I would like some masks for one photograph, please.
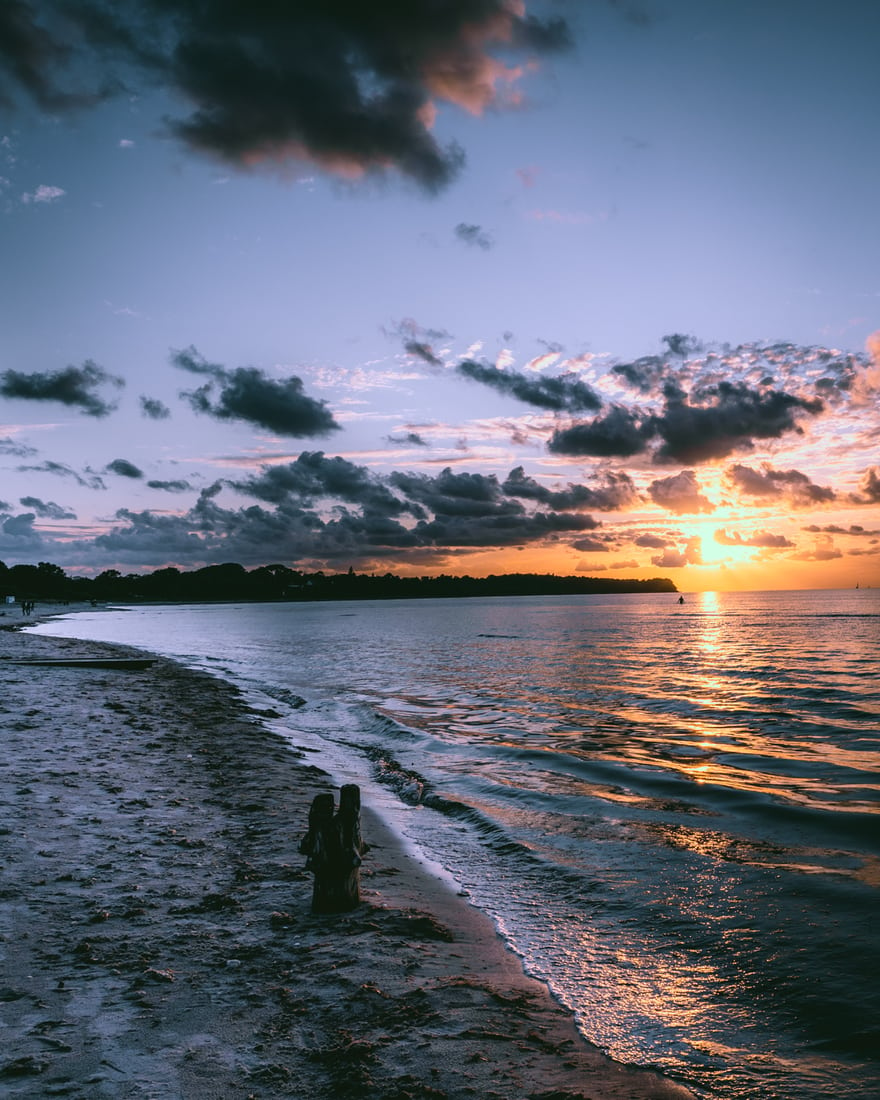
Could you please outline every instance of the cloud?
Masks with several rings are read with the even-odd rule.
[[[124,379],[109,374],[91,360],[86,360],[81,367],[69,366],[58,371],[25,373],[9,369],[0,374],[0,395],[8,398],[39,401],[53,401],[72,407],[78,407],[84,414],[100,418],[108,415],[118,406],[109,402],[97,393],[98,388],[105,385],[121,388],[125,385]]]
[[[785,496],[793,507],[807,507],[834,502],[838,496],[833,489],[815,484],[808,476],[797,470],[776,470],[767,464],[763,464],[761,473],[749,467],[737,464],[728,468],[725,472],[725,479],[729,485],[744,496],[762,499],[772,499]]]
[[[551,490],[532,478],[525,475],[523,467],[519,466],[512,470],[502,486],[503,491],[510,496],[537,501],[559,511],[594,509],[605,511],[617,511],[629,506],[638,498],[634,482],[625,472],[605,472],[596,478],[597,488],[571,483],[563,490]]]
[[[439,367],[443,365],[443,361],[436,356],[431,345],[419,340],[412,339],[406,341],[404,345],[405,349],[410,355],[423,360],[433,366]]]
[[[220,482],[201,492],[197,502],[185,515],[171,515],[119,510],[113,529],[93,539],[94,550],[109,560],[166,563],[171,559],[192,562],[232,560],[260,564],[268,560],[294,560],[321,568],[342,562],[359,564],[406,556],[411,563],[439,564],[460,553],[495,547],[524,546],[594,529],[600,525],[591,516],[543,511],[528,513],[521,503],[505,497],[496,477],[478,474],[455,474],[449,467],[436,476],[397,473],[383,479],[341,458],[328,459],[321,452],[305,453],[287,467],[267,467],[258,477],[231,484],[235,490],[252,495],[274,507],[223,508],[216,500],[223,486]]]
[[[647,394],[660,386],[668,368],[666,362],[659,356],[647,356],[630,363],[617,364],[611,367],[611,374],[618,377],[631,387],[642,394]]]
[[[379,478],[364,467],[358,466],[341,457],[327,458],[323,452],[304,452],[291,464],[266,466],[260,474],[244,480],[230,483],[239,491],[269,503],[281,504],[292,499],[306,506],[325,499],[332,499],[360,505],[372,512],[388,515],[398,515],[413,510],[409,503],[400,500]]]
[[[557,377],[539,376],[530,376],[510,370],[501,370],[491,365],[470,360],[464,360],[455,367],[456,373],[534,406],[553,411],[564,411],[573,412],[599,409],[602,402],[592,389],[574,374],[565,374]]]
[[[26,204],[48,204],[56,201],[65,196],[66,192],[62,189],[58,187],[47,185],[39,185],[34,192],[22,194],[22,202]]]
[[[491,516],[524,514],[524,508],[516,501],[506,499],[496,476],[477,473],[456,473],[448,466],[437,477],[420,474],[396,472],[389,476],[389,482],[408,498],[434,513],[447,519],[464,516],[485,518]]]
[[[0,550],[6,551],[11,550],[19,551],[39,548],[43,544],[40,535],[32,529],[36,516],[33,512],[6,518],[0,526]]]
[[[35,497],[28,496],[20,499],[21,507],[31,509],[37,517],[61,520],[77,518],[75,513],[53,502],[45,502]]]
[[[122,477],[133,479],[140,479],[144,476],[142,471],[136,466],[127,460],[119,458],[112,461],[106,466],[106,470],[114,473]]]
[[[663,335],[662,340],[669,354],[677,357],[684,358],[695,354],[702,349],[702,344],[694,336],[677,333],[667,335]]]
[[[647,533],[637,537],[633,540],[634,544],[646,548],[657,548],[661,549],[667,547],[668,540],[652,534]]]
[[[328,458],[321,452],[303,452],[294,463],[266,467],[255,477],[229,483],[234,490],[275,506],[274,519],[262,508],[252,514],[261,526],[280,521],[293,527],[302,539],[304,527],[309,529],[312,555],[343,554],[359,560],[368,555],[423,551],[444,555],[458,549],[524,545],[597,528],[600,524],[590,515],[541,508],[530,510],[505,489],[494,475],[455,473],[449,466],[436,476],[398,471],[383,477],[340,457]],[[565,503],[576,510],[586,499],[567,491],[536,497],[515,470],[511,475],[524,495],[541,504]],[[593,502],[603,493],[619,493],[625,490],[612,479],[586,497]]]
[[[188,482],[184,480],[150,480],[146,483],[149,488],[162,491],[175,492],[184,492],[192,489],[192,485]]]
[[[406,445],[424,447],[429,445],[425,439],[417,432],[409,431],[403,437],[387,436],[389,442],[399,445]]]
[[[789,556],[793,560],[809,562],[820,562],[833,560],[843,557],[842,552],[834,546],[833,539],[826,534],[815,537],[812,549],[800,551]]]
[[[770,499],[778,498],[783,495],[783,486],[769,476],[767,472],[761,473],[747,466],[736,464],[729,467],[725,472],[725,479],[731,487],[743,495],[751,497]]]
[[[798,397],[780,391],[751,389],[744,384],[723,381],[697,389],[693,396],[700,404],[691,404],[682,389],[670,383],[665,387],[666,407],[663,415],[653,419],[653,429],[663,442],[654,456],[657,462],[699,463],[726,457],[735,451],[752,449],[754,439],[779,438],[788,432],[798,430],[797,415],[804,412],[815,416],[826,407],[821,400]]]
[[[696,464],[712,462],[738,452],[753,450],[756,440],[777,439],[789,433],[802,433],[800,420],[826,412],[826,401],[816,396],[800,375],[819,366],[829,373],[828,386],[840,393],[851,387],[864,363],[855,356],[842,357],[826,349],[800,348],[793,345],[744,345],[734,350],[707,351],[692,338],[676,334],[665,337],[667,356],[650,356],[611,367],[607,377],[634,391],[645,400],[641,408],[618,403],[592,422],[576,423],[555,432],[548,445],[553,453],[602,457],[628,457],[649,452],[657,464]],[[698,351],[705,352],[699,358],[684,359]],[[782,386],[776,380],[776,373],[782,377]]]
[[[715,511],[715,505],[707,498],[700,493],[700,488],[696,476],[692,470],[685,470],[674,476],[652,482],[648,490],[650,497],[655,503],[668,510],[678,514],[686,514]]]
[[[10,437],[0,438],[0,455],[6,455],[21,458],[30,457],[38,453],[36,448],[20,443]]]
[[[823,527],[816,525],[810,525],[803,527],[804,532],[815,533],[839,534],[859,537],[870,537],[872,538],[880,536],[880,530],[870,530],[858,525],[853,524],[848,527],[830,524]]]
[[[599,539],[590,537],[586,537],[572,542],[572,548],[580,552],[598,552],[602,553],[609,552],[609,547]],[[607,565],[600,568],[606,569]]]
[[[267,5],[235,3],[212,5],[209,18],[199,0],[147,0],[121,6],[71,5],[59,0],[19,0],[0,6],[0,62],[10,86],[53,112],[100,101],[115,92],[132,93],[144,79],[165,88],[192,107],[189,115],[167,120],[167,128],[189,148],[243,168],[307,160],[348,177],[396,170],[432,192],[453,180],[465,159],[457,144],[441,147],[430,131],[439,100],[476,114],[519,98],[509,93],[533,57],[570,46],[568,27],[561,19],[537,20],[506,0],[458,0],[453,4],[413,0],[405,5],[292,3]],[[524,62],[511,68],[495,55],[499,50]],[[77,66],[67,68],[73,39],[78,41]],[[84,88],[85,74],[95,75]]]
[[[456,237],[465,244],[472,247],[477,247],[486,252],[492,248],[494,243],[491,236],[487,233],[478,225],[463,223],[459,223],[455,228],[454,232]]]
[[[595,418],[592,422],[576,424],[564,429],[556,430],[548,443],[548,449],[553,453],[575,456],[610,457],[631,457],[645,451],[652,429],[647,429],[638,416],[621,406],[615,405],[603,416]]]
[[[16,468],[18,472],[32,472],[47,473],[63,477],[68,477],[74,480],[83,487],[98,490],[105,490],[106,486],[102,478],[88,469],[85,474],[81,474],[65,464],[47,460],[40,464],[31,466],[23,465]]]
[[[728,534],[725,530],[719,529],[714,532],[714,540],[721,545],[730,546],[744,546],[771,549],[793,548],[795,544],[784,536],[762,531],[757,531],[745,538],[739,533]]]
[[[156,420],[161,420],[170,418],[171,414],[170,410],[161,400],[141,395],[139,399],[142,413],[145,417]]]
[[[860,494],[851,494],[850,498],[854,503],[865,504],[871,504],[880,503],[880,467],[872,466],[865,471],[860,483]]]
[[[230,370],[220,365],[208,363],[194,347],[172,353],[171,362],[181,369],[210,377],[211,381],[193,391],[182,391],[181,396],[189,402],[194,411],[209,415],[218,420],[237,420],[249,423],[281,435],[293,437],[322,436],[340,428],[325,403],[305,395],[301,379],[295,376],[280,380],[271,379],[255,367],[241,367]]]
[[[698,565],[702,564],[701,541],[697,536],[688,540],[682,550],[677,550],[671,547],[667,547],[662,554],[651,558],[652,564],[660,568],[682,568],[690,564]]]
[[[880,329],[867,336],[866,347],[868,359],[863,368],[855,373],[851,390],[854,403],[858,406],[870,406],[876,403],[878,392],[880,392]]]

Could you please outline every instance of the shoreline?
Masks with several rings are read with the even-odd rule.
[[[273,1097],[452,1098],[638,1100],[685,1100],[694,1094],[664,1077],[614,1062],[584,1040],[570,1016],[502,941],[491,920],[424,868],[368,804],[362,811],[363,835],[371,847],[362,869],[362,905],[352,913],[326,918],[310,914],[311,880],[298,849],[314,794],[335,789],[314,751],[298,752],[265,725],[232,684],[160,657],[147,669],[14,665],[13,660],[144,656],[143,651],[102,643],[22,633],[20,627],[78,610],[74,605],[0,625],[0,664],[5,688],[0,717],[6,749],[0,767],[3,855],[0,859],[0,1081],[10,1097],[43,1097],[268,1100]]]

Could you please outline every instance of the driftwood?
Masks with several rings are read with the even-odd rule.
[[[368,847],[362,840],[360,828],[360,790],[357,785],[349,784],[341,787],[339,809],[335,809],[333,795],[328,793],[315,796],[310,809],[308,831],[300,845],[300,852],[307,855],[306,869],[314,874],[312,911],[316,913],[336,913],[350,911],[359,904],[360,866]]]

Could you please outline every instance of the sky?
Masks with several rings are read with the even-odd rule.
[[[0,556],[7,565],[51,561],[73,576],[226,563],[412,575],[530,572],[672,580],[683,591],[880,585],[880,141],[880,6],[871,0],[319,0],[254,5],[246,0],[4,0],[0,17]]]

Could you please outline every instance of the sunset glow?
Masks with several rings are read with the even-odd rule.
[[[12,564],[51,561],[72,574],[280,562],[295,569],[429,575],[528,572],[671,579],[683,591],[880,586],[880,285],[876,272],[876,110],[880,81],[872,53],[880,18],[871,5],[849,5],[847,20],[788,1],[723,10],[691,0],[666,7],[477,3],[444,20],[420,4],[408,27],[378,9],[367,18],[289,12],[284,35],[253,8],[224,24],[219,8],[207,50],[195,6],[173,21],[155,0],[108,11],[100,38],[82,15],[70,64],[63,64],[71,28],[60,3],[23,1],[14,15],[22,57],[2,59],[12,88],[0,115],[0,193],[4,239],[4,344],[0,364],[0,560]],[[57,50],[25,51],[26,42],[54,42]]]

